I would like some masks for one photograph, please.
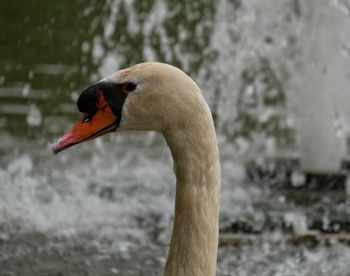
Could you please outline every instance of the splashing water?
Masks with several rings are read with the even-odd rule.
[[[232,227],[232,222],[244,223],[262,236],[262,240],[252,245],[219,249],[217,275],[294,275],[348,275],[350,251],[348,246],[333,243],[328,246],[292,246],[278,240],[285,230],[303,233],[310,231],[309,218],[316,213],[325,226],[334,208],[346,218],[350,215],[348,203],[335,203],[326,198],[320,204],[309,207],[297,206],[268,183],[250,183],[245,178],[244,160],[262,153],[273,155],[285,150],[295,153],[294,120],[286,111],[286,94],[300,86],[299,62],[298,57],[305,42],[304,28],[308,21],[303,12],[303,2],[296,0],[250,0],[245,1],[199,1],[173,4],[162,1],[106,1],[101,4],[73,2],[42,3],[44,12],[40,15],[29,5],[24,9],[17,8],[14,2],[0,4],[0,17],[9,22],[20,19],[26,22],[23,31],[14,32],[0,19],[0,23],[8,35],[1,37],[5,51],[1,51],[0,104],[0,188],[0,275],[39,275],[54,273],[65,275],[160,275],[164,263],[172,226],[175,183],[170,154],[163,139],[156,133],[112,135],[78,146],[55,157],[47,148],[47,142],[63,132],[77,116],[74,103],[83,87],[116,70],[144,60],[157,60],[171,63],[184,69],[198,82],[213,111],[220,145],[222,169],[222,185],[220,229]],[[347,17],[347,1],[330,1],[324,9],[339,10],[342,16]],[[338,116],[333,128],[343,136],[347,136],[346,117]],[[303,177],[296,172],[293,179],[295,186],[303,186]],[[348,45],[343,45],[338,53],[346,56]],[[263,238],[271,232],[277,238],[273,241]],[[80,26],[80,32],[71,26]]]

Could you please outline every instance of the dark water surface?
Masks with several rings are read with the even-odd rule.
[[[162,138],[154,133],[111,135],[76,147],[57,156],[52,155],[47,144],[69,127],[79,116],[75,104],[78,94],[89,84],[112,72],[142,61],[153,60],[167,62],[178,66],[191,75],[199,84],[212,109],[217,128],[222,158],[222,191],[220,228],[225,229],[233,221],[241,218],[252,223],[254,230],[264,232],[271,221],[277,225],[274,232],[277,237],[283,231],[278,222],[285,220],[302,228],[309,227],[308,214],[317,214],[326,225],[330,216],[328,207],[332,206],[348,218],[350,214],[348,202],[335,204],[326,197],[320,204],[313,206],[299,206],[286,200],[285,196],[265,185],[245,181],[242,161],[258,153],[281,152],[295,153],[294,123],[286,111],[286,92],[290,87],[290,77],[297,71],[298,55],[301,46],[300,33],[307,20],[303,15],[304,4],[297,0],[201,1],[76,1],[13,0],[0,1],[0,275],[160,275],[164,266],[173,215],[173,202],[175,185],[170,154]],[[284,275],[323,275],[331,276],[350,275],[350,247],[338,243],[308,247],[263,242],[254,245],[220,248],[217,275]],[[342,16],[347,1],[330,1],[323,9],[339,9]]]

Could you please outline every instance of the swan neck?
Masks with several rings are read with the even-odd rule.
[[[175,213],[174,224],[166,266],[164,275],[169,276],[181,275],[184,276],[215,276],[218,241],[219,194],[220,184],[220,170],[218,149],[214,126],[211,115],[205,108],[200,120],[195,119],[192,123],[190,119],[182,128],[164,134],[170,148],[174,161],[174,169],[177,181],[176,186]]]

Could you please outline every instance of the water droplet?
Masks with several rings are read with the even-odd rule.
[[[96,63],[105,55],[105,51],[102,45],[102,42],[101,37],[97,36],[94,39],[92,50],[92,55],[95,63]]]
[[[307,219],[305,215],[305,214],[300,213],[296,212],[288,212],[284,214],[284,220],[286,224],[287,225],[291,227],[292,227],[294,233],[300,235],[307,233],[308,229],[307,223]]]
[[[115,274],[119,274],[119,270],[115,268],[111,268],[111,273]]]
[[[71,92],[71,98],[75,103],[77,101],[79,97],[79,93],[75,91]]]
[[[33,71],[29,71],[28,73],[28,77],[29,79],[33,79],[34,75],[34,72]]]
[[[291,175],[291,182],[292,186],[296,188],[304,185],[306,181],[306,177],[305,176],[302,172],[298,171],[293,171]]]
[[[42,121],[42,115],[40,109],[35,105],[31,105],[28,112],[26,119],[27,120],[27,124],[32,127],[36,127],[41,125]]]
[[[24,85],[22,89],[22,95],[24,96],[28,96],[29,93],[31,89],[31,85],[28,83]]]
[[[90,51],[91,47],[90,43],[88,42],[83,42],[81,48],[83,53],[88,53]]]

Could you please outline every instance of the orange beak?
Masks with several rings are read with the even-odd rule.
[[[84,141],[90,140],[116,130],[117,126],[116,121],[117,121],[117,117],[113,112],[111,108],[106,101],[102,93],[98,91],[98,99],[96,105],[96,113],[92,114],[84,114],[82,118],[67,132],[60,138],[56,141],[53,147],[54,153],[57,153]]]

